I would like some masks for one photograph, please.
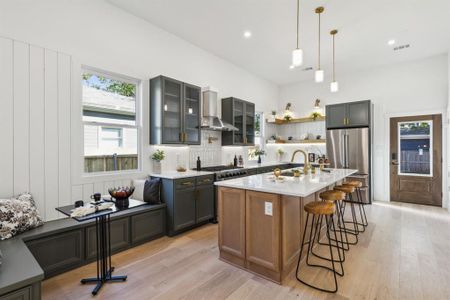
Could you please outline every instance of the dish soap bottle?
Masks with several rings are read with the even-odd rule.
[[[197,171],[201,171],[201,161],[199,156],[198,156],[196,164],[196,169]]]
[[[239,166],[242,167],[243,167],[243,163],[244,165],[243,160],[243,159],[242,155],[239,155],[238,162]]]

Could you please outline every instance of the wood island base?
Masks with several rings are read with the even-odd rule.
[[[253,191],[235,188],[219,187],[218,192],[219,240],[220,259],[233,265],[251,272],[281,285],[285,277],[296,267],[300,248],[300,244],[306,217],[303,208],[305,204],[319,199],[319,194],[333,186],[329,186],[306,197],[298,197]]]

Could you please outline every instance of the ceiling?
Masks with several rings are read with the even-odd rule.
[[[301,70],[306,67],[315,67],[317,63],[317,16],[313,10],[321,4],[326,8],[322,16],[322,68],[329,77],[331,69],[331,38],[328,31],[335,28],[339,30],[336,40],[336,61],[337,75],[371,67],[385,65],[422,58],[446,52],[450,49],[450,0],[301,0],[300,33],[300,44],[305,54],[303,66],[292,70],[288,68],[291,63],[291,52],[295,47],[296,25],[296,0],[107,0],[112,4],[137,16],[257,75],[280,85],[305,80],[313,80],[314,72]],[[393,51],[393,47],[409,43],[411,47],[398,51]],[[252,38],[246,39],[242,36],[245,30],[251,30]],[[393,46],[386,45],[389,39],[395,39],[397,43]]]

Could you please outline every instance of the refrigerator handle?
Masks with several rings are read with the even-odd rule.
[[[344,142],[345,148],[344,152],[345,160],[345,168],[349,168],[349,140],[349,136],[350,135],[346,134],[344,136]]]
[[[343,168],[346,168],[347,163],[346,146],[346,135],[344,132],[343,137],[342,153],[343,155]]]

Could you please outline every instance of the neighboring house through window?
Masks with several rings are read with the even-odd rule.
[[[128,78],[128,77],[92,69],[85,67],[82,72],[82,93],[84,136],[84,169],[86,173],[134,170],[139,168],[138,151],[139,123],[137,119],[137,112],[139,97],[139,80]]]

